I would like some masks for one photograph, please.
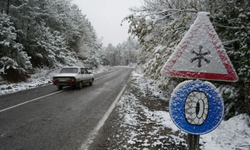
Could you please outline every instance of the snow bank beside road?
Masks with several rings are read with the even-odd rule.
[[[45,85],[51,84],[51,82],[52,76],[58,72],[60,71],[58,70],[51,70],[45,67],[46,68],[39,68],[35,69],[35,74],[32,74],[30,78],[25,82],[15,83],[9,83],[1,85],[0,86],[0,95],[10,93],[16,92],[20,91],[37,87]]]
[[[249,150],[250,148],[250,130],[249,126],[250,118],[246,115],[241,114],[243,115],[239,115],[232,118],[227,121],[223,121],[217,129],[210,133],[205,135],[202,135],[201,138],[200,143],[203,144],[202,149],[207,150],[212,150],[210,149],[217,150]]]
[[[153,125],[152,129],[155,130],[150,132],[150,137],[157,137],[160,139],[150,139],[155,140],[151,146],[152,148],[155,145],[163,145],[162,139],[169,140],[169,136],[173,137],[173,141],[176,142],[184,141],[183,137],[177,136],[173,134],[179,130],[172,121],[169,114],[166,108],[166,111],[151,111],[146,107],[142,105],[137,98],[133,94],[129,93],[125,93],[119,102],[119,106],[122,106],[121,113],[125,113],[124,122],[124,126],[133,126],[137,125],[142,126],[148,124]],[[201,150],[250,150],[250,118],[246,115],[241,114],[221,123],[218,128],[208,134],[202,135],[200,137]],[[134,71],[132,76],[135,81],[133,82],[137,84],[131,86],[137,86],[143,96],[147,97],[146,94],[150,90],[154,89],[154,87],[150,85],[150,81],[146,78],[139,72]],[[131,134],[130,139],[128,143],[135,146],[134,148],[143,147],[143,143],[145,147],[150,147],[148,139],[141,141],[138,139],[138,135],[144,135],[145,137],[147,131],[141,131],[136,130],[130,132]],[[159,131],[163,129],[170,129],[173,131],[169,132],[173,135],[163,135],[159,136]],[[139,117],[140,117],[139,112],[146,116],[148,122],[142,122]],[[139,108],[139,111],[134,108],[136,107]],[[138,143],[141,143],[141,146],[138,146]]]

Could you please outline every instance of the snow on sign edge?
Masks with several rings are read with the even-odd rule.
[[[163,67],[161,70],[161,74],[165,76],[174,77],[188,78],[195,79],[204,79],[220,81],[225,81],[234,82],[238,81],[238,77],[231,63],[229,58],[226,53],[226,51],[223,46],[218,36],[209,19],[209,13],[207,12],[199,12],[196,19],[190,28],[181,41],[177,46],[175,50]],[[181,56],[187,46],[195,35],[199,27],[203,27],[209,35],[211,39],[212,43],[218,54],[227,72],[227,74],[214,73],[208,72],[204,72],[200,71],[198,72],[183,70],[184,71],[179,71],[173,70],[173,67],[178,60]],[[182,64],[185,65],[187,64]]]
[[[169,113],[172,120],[175,125],[181,130],[189,134],[198,135],[203,135],[211,132],[217,128],[219,126],[223,119],[224,113],[224,106],[223,99],[221,95],[218,91],[217,89],[212,83],[207,81],[203,82],[200,80],[186,80],[177,85],[173,92],[172,91],[171,97],[169,101]],[[193,91],[197,91],[205,93],[208,99],[209,106],[208,115],[207,117],[201,125],[193,125],[188,122],[186,118],[186,115],[185,104],[187,100],[187,96]]]

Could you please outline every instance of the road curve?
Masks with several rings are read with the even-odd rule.
[[[64,88],[62,92],[58,92],[55,86],[51,85],[43,87],[0,96],[0,149],[3,150],[69,150],[76,150],[80,148],[90,133],[95,128],[97,124],[106,112],[128,80],[133,69],[127,68],[111,67],[111,69],[107,72],[97,75],[93,86],[86,85],[83,89]]]

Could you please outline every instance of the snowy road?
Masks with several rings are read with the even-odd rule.
[[[91,131],[92,131],[108,109],[126,83],[132,70],[128,68],[120,68],[114,67],[107,72],[97,75],[93,86],[86,85],[83,89],[76,89],[66,88],[61,91],[63,92],[58,92],[56,87],[52,85],[42,87],[10,94],[0,96],[0,149],[11,149],[40,150],[49,149],[58,150],[79,149],[86,139]]]

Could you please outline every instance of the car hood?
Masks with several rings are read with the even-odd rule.
[[[74,77],[78,74],[74,73],[60,73],[62,74],[58,74],[53,77]]]

